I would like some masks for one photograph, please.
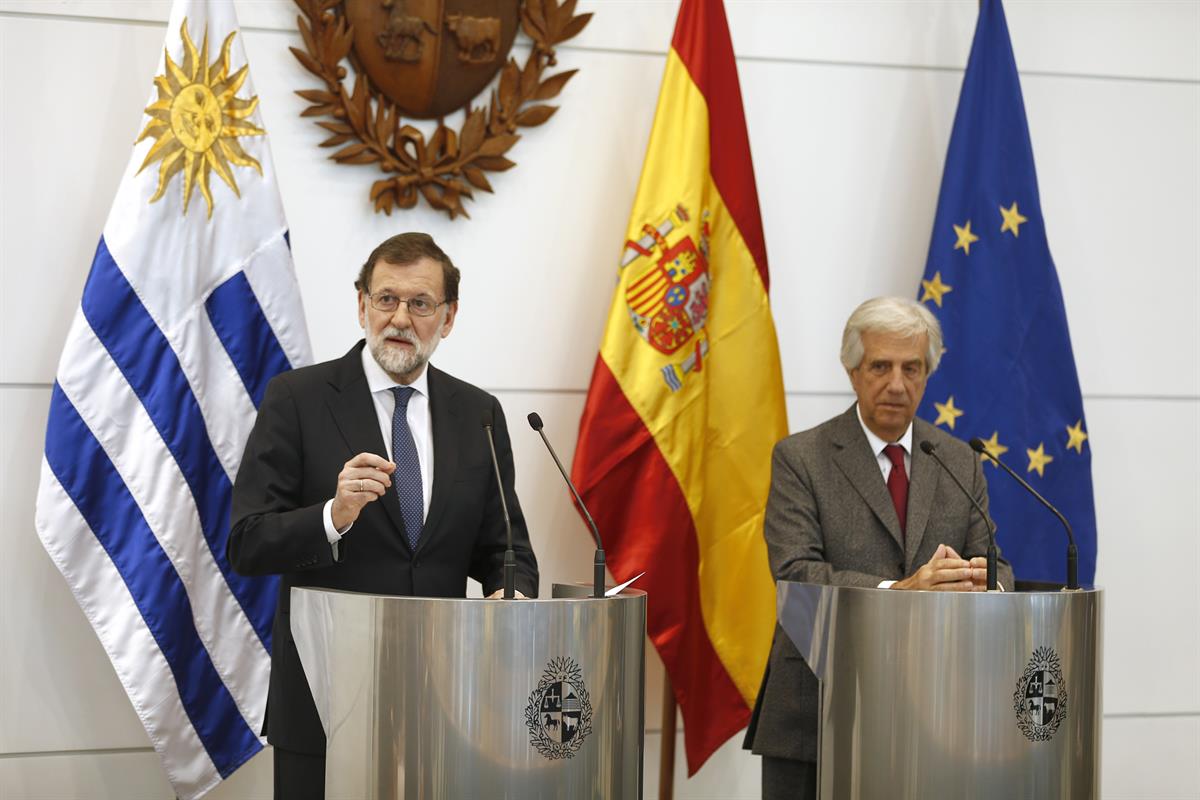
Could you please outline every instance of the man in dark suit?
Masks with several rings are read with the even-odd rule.
[[[290,588],[310,586],[383,594],[437,597],[464,597],[468,577],[481,581],[485,594],[499,594],[506,538],[499,493],[482,421],[492,419],[503,488],[510,512],[517,563],[516,587],[522,596],[536,596],[539,574],[514,486],[513,458],[503,413],[496,398],[427,364],[439,341],[451,332],[457,311],[459,271],[426,234],[410,233],[389,238],[371,253],[356,282],[359,321],[367,337],[341,358],[279,375],[268,385],[235,482],[228,556],[236,572],[249,575],[281,574],[273,633],[272,664],[265,731],[275,751],[275,797],[288,799],[323,797],[325,737],[290,631]]]
[[[848,319],[843,335],[841,359],[857,397],[856,403],[838,417],[778,442],[773,454],[772,481],[763,528],[774,579],[866,588],[955,591],[986,591],[987,525],[968,499],[919,444],[927,440],[985,510],[988,502],[986,484],[978,458],[965,443],[916,417],[928,376],[936,369],[942,350],[942,334],[936,318],[917,302],[900,298],[877,298],[861,304]],[[816,798],[818,682],[782,629],[777,626],[768,665],[746,740],[752,751],[763,756],[763,798]],[[1012,587],[1012,569],[1001,559],[998,583]]]

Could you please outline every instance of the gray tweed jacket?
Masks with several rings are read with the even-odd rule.
[[[906,538],[902,536],[892,501],[852,405],[846,412],[814,428],[785,438],[774,447],[771,486],[764,522],[764,534],[774,579],[844,586],[875,587],[882,581],[906,578],[929,560],[940,543],[949,545],[965,558],[987,554],[987,526],[968,500],[932,458],[918,449],[925,439],[937,446],[937,453],[986,510],[987,490],[979,458],[965,443],[922,420],[914,420]],[[817,759],[818,682],[784,632],[777,625],[768,664],[744,745],[759,755],[813,762]],[[1001,557],[998,572],[999,582],[1010,589],[1014,586],[1011,568]]]

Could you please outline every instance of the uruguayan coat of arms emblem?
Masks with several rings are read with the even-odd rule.
[[[1035,650],[1024,672],[1018,680],[1013,699],[1019,729],[1031,741],[1050,741],[1067,715],[1068,697],[1059,658],[1052,648],[1040,647]]]
[[[548,759],[572,758],[592,730],[592,708],[580,667],[573,659],[562,657],[553,659],[547,666],[540,681],[530,696],[526,711],[526,722],[529,730],[531,746]]]

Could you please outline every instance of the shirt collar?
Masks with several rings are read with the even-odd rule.
[[[878,456],[888,444],[899,444],[911,458],[912,452],[912,442],[913,426],[911,422],[897,442],[886,442],[870,430],[863,420],[860,407],[856,402],[855,407],[857,418],[871,448],[873,454]]]
[[[381,391],[389,391],[393,388],[400,385],[387,374],[371,354],[369,345],[364,345],[361,355],[364,372],[370,393],[374,394]],[[428,364],[421,371],[420,375],[411,383],[407,385],[423,396],[428,397]]]

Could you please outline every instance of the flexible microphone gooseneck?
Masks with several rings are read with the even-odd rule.
[[[995,533],[996,527],[980,504],[959,479],[936,453],[936,447],[931,441],[921,441],[920,446],[921,451],[932,457],[951,478],[983,518],[989,534],[989,542],[987,550],[987,591],[996,591],[998,587],[997,580],[997,572],[998,552],[995,540]]]
[[[513,549],[512,528],[496,453],[493,434],[493,416],[489,409],[483,413],[482,425],[488,440],[492,461],[501,503],[501,508],[506,530],[506,542],[507,548],[504,554],[503,567],[503,599],[515,599],[515,575],[516,571],[515,554]]]
[[[592,533],[596,543],[596,549],[594,559],[594,597],[599,598],[604,597],[605,575],[605,554],[598,529],[576,488],[562,464],[543,430],[543,422],[538,413],[534,412],[529,414],[527,418],[532,429],[539,433],[570,490]]]
[[[989,450],[980,438],[971,438],[969,444],[974,451],[983,455],[999,466],[1030,493],[1035,498],[1055,515],[1065,528],[1069,542],[1067,554],[1067,590],[1079,590],[1078,577],[1078,553],[1072,529],[1064,515],[1040,494],[1032,486]]]

